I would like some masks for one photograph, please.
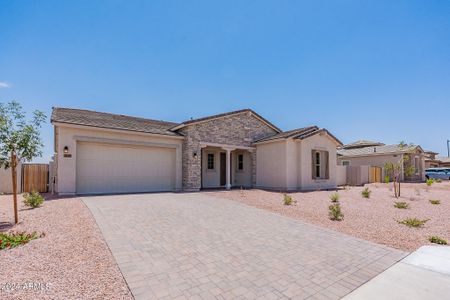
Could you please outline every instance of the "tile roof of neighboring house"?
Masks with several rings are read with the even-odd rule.
[[[238,114],[245,113],[249,112],[265,123],[270,127],[276,131],[281,132],[281,129],[280,129],[264,118],[252,110],[250,109],[243,109],[241,110],[240,110],[224,113],[213,115],[195,119],[185,121],[180,124],[175,125],[172,129],[174,131],[184,127],[187,125],[190,125],[196,123],[214,119],[219,118],[225,117]]]
[[[450,157],[436,157],[436,160],[438,160],[442,162],[449,163],[450,163]]]
[[[115,129],[133,131],[147,133],[175,136],[179,136],[180,135],[170,130],[170,128],[174,127],[177,123],[162,121],[140,118],[122,115],[107,113],[86,110],[65,108],[57,108],[57,107],[52,110],[51,122],[97,127],[111,129]]]
[[[359,140],[352,143],[348,144],[347,144],[342,147],[343,149],[360,148],[372,146],[384,146],[385,144],[379,142],[367,140]]]
[[[259,143],[273,140],[282,139],[292,138],[299,139],[304,139],[319,133],[324,132],[325,132],[333,138],[338,144],[342,145],[342,144],[339,139],[338,139],[325,129],[320,129],[319,127],[315,126],[310,126],[302,128],[287,131],[276,134],[259,140],[255,141],[255,143]]]
[[[408,153],[413,151],[418,148],[423,151],[418,145],[409,145],[402,147],[398,145],[385,145],[381,146],[367,147],[362,148],[346,149],[338,149],[337,151],[338,155],[345,156],[365,156],[385,154]]]

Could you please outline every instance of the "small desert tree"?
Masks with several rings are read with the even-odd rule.
[[[393,180],[394,190],[394,196],[398,199],[401,195],[401,188],[400,181],[402,173],[402,169],[405,176],[410,176],[414,174],[415,170],[414,166],[406,165],[410,160],[409,156],[403,155],[402,159],[400,159],[398,163],[394,163],[390,162],[385,163],[384,168],[385,170]],[[402,149],[408,146],[405,142],[401,141],[398,146]]]
[[[15,223],[18,223],[17,194],[17,168],[21,162],[29,162],[34,158],[42,155],[41,149],[43,145],[40,136],[39,130],[46,117],[42,111],[34,111],[32,120],[27,120],[22,107],[18,102],[14,101],[7,104],[0,103],[0,167],[7,169],[11,168],[13,192],[13,197],[14,215]]]

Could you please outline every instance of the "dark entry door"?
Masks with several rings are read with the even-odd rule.
[[[226,182],[226,154],[224,153],[220,153],[220,184],[221,186],[225,186]]]

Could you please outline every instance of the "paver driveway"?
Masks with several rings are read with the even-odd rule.
[[[288,298],[335,299],[340,298],[404,257],[405,253],[291,219],[231,201],[212,197],[204,193],[178,194],[147,194],[88,197],[82,198],[92,212],[132,292],[136,299],[172,298],[225,299],[250,298],[279,299]]]

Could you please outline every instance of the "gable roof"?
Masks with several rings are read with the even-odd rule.
[[[116,114],[106,113],[87,110],[67,108],[62,108],[54,107],[51,116],[51,122],[70,124],[94,127],[132,131],[155,134],[174,136],[181,136],[169,129],[178,123],[140,118]]]
[[[338,149],[336,154],[343,156],[367,156],[387,154],[398,154],[409,153],[419,149],[423,152],[422,148],[417,145],[409,145],[402,147],[396,144],[392,145],[388,145],[369,147],[349,149]]]
[[[344,145],[342,148],[345,149],[360,148],[374,146],[383,146],[386,144],[379,142],[367,140],[358,140],[354,142],[349,144]]]
[[[302,128],[287,131],[283,132],[255,141],[254,144],[270,141],[274,140],[283,139],[293,138],[296,139],[305,139],[314,135],[324,132],[337,142],[340,145],[342,145],[341,141],[338,139],[327,130],[323,128],[321,130],[319,127],[315,126],[310,126]]]
[[[250,109],[241,109],[243,110],[238,110],[219,114],[208,116],[190,120],[185,121],[171,128],[172,132],[180,129],[186,126],[215,119],[220,118],[236,115],[244,113],[250,113],[254,116],[273,129],[277,132],[281,132],[281,129],[280,129],[264,118],[252,110]]]

